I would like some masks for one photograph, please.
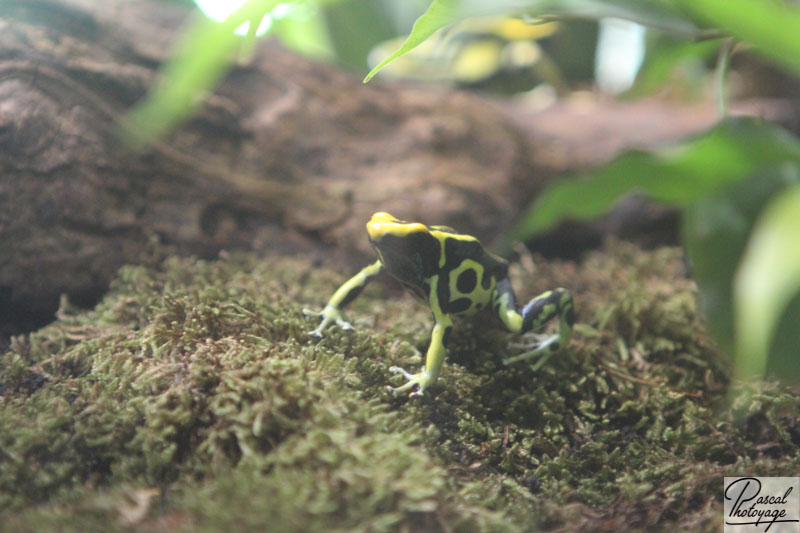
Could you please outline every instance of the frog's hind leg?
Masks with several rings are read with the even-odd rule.
[[[517,333],[525,333],[538,330],[554,317],[559,316],[559,324],[557,333],[553,335],[539,335],[533,344],[522,346],[526,351],[504,360],[504,364],[510,364],[535,357],[540,358],[534,366],[536,370],[542,365],[556,352],[566,345],[571,338],[575,317],[572,296],[566,289],[560,288],[548,291],[534,298],[523,308],[521,313],[517,310],[513,293],[507,279],[502,281],[498,286],[495,309],[501,320],[509,331]]]

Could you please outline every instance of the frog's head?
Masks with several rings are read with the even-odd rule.
[[[432,235],[428,227],[420,223],[402,221],[385,212],[379,212],[374,214],[366,225],[370,241],[377,253],[382,263],[389,273],[406,283],[419,286],[424,279],[433,275],[438,269],[438,265],[441,253],[441,247],[437,238]]]

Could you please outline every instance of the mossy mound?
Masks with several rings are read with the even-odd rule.
[[[505,367],[500,361],[509,354],[509,336],[479,320],[457,324],[456,339],[439,382],[421,400],[393,399],[385,393],[390,366],[419,367],[428,340],[429,312],[411,300],[375,283],[348,309],[357,331],[329,330],[320,342],[307,336],[313,324],[301,315],[302,306],[321,306],[344,277],[303,259],[264,259],[241,254],[210,262],[170,258],[153,267],[124,267],[105,300],[92,312],[80,312],[63,305],[55,324],[14,341],[0,360],[0,509],[0,523],[18,531],[218,531],[231,526],[243,531],[526,531],[541,529],[670,529],[717,530],[721,514],[722,475],[795,475],[800,468],[800,396],[772,381],[730,385],[729,369],[710,343],[696,309],[693,285],[685,279],[678,251],[645,252],[616,243],[578,263],[541,263],[533,276],[516,267],[513,280],[520,298],[557,286],[569,287],[575,295],[579,323],[570,348],[535,371],[529,363]]]

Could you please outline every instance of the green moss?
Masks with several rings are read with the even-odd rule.
[[[439,383],[421,400],[393,399],[384,392],[391,365],[419,367],[428,339],[428,312],[409,298],[376,284],[351,306],[356,332],[330,330],[320,342],[306,335],[313,326],[300,312],[302,306],[320,306],[344,277],[303,259],[268,259],[240,254],[213,262],[171,258],[155,267],[125,267],[104,301],[89,313],[63,305],[57,323],[15,340],[0,360],[0,505],[2,522],[19,531],[197,530],[214,532],[235,523],[238,531],[527,531],[563,526],[600,530],[683,526],[696,530],[716,530],[721,512],[721,477],[735,474],[794,475],[800,466],[800,395],[772,381],[729,384],[730,370],[708,339],[677,250],[644,251],[614,243],[579,263],[539,263],[533,275],[515,267],[512,277],[521,298],[555,286],[568,286],[575,294],[579,323],[570,348],[536,371],[529,365],[502,366],[501,360],[510,354],[507,334],[462,322]]]

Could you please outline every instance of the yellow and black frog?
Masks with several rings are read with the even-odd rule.
[[[385,212],[374,213],[366,226],[370,241],[378,256],[378,260],[364,268],[336,291],[321,312],[304,310],[304,314],[321,317],[322,321],[310,334],[319,338],[327,326],[334,323],[346,329],[352,329],[352,325],[343,318],[342,309],[359,295],[366,285],[384,269],[415,296],[429,305],[435,322],[424,368],[420,373],[413,374],[394,366],[389,371],[402,374],[408,381],[400,387],[386,387],[393,395],[410,390],[412,397],[420,396],[438,378],[453,328],[453,315],[470,315],[486,309],[497,316],[507,330],[514,333],[523,333],[538,329],[555,316],[560,317],[558,332],[526,347],[527,351],[505,360],[506,364],[534,357],[545,359],[563,347],[570,339],[575,318],[572,297],[566,289],[560,288],[546,292],[532,299],[520,312],[508,276],[508,265],[506,261],[486,251],[475,237],[459,233],[446,226],[429,226],[419,223],[402,221]]]

